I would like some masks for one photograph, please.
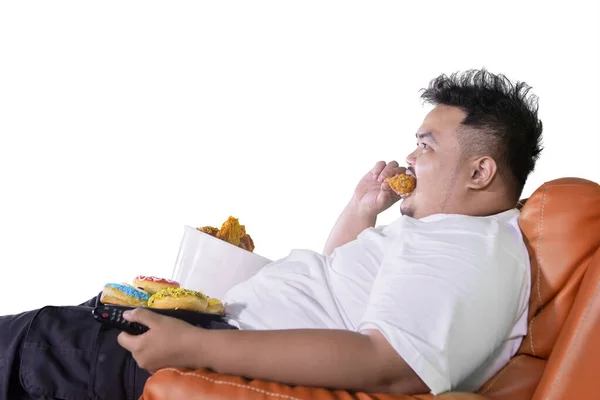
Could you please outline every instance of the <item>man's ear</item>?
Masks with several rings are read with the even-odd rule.
[[[472,161],[469,166],[469,171],[470,175],[467,187],[476,190],[482,190],[488,187],[493,181],[497,172],[497,164],[493,158],[487,156],[483,157],[480,157]]]

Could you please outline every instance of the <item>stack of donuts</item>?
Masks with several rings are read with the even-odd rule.
[[[105,285],[100,299],[101,303],[106,304],[163,309],[177,309],[208,313],[217,314],[224,314],[224,307],[221,301],[215,298],[211,298],[200,292],[182,288],[178,282],[167,279],[141,275],[133,279],[133,285],[126,283],[109,283]]]

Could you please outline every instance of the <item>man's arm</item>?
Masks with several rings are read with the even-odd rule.
[[[362,178],[356,187],[352,198],[338,219],[327,240],[324,250],[324,255],[331,255],[336,248],[356,239],[359,234],[367,228],[375,226],[377,215],[388,208],[400,199],[390,188],[384,179],[406,171],[405,167],[400,167],[396,161],[388,163],[380,161],[368,172]]]
[[[185,363],[191,368],[208,368],[220,373],[239,375],[249,378],[275,381],[292,385],[301,385],[370,392],[403,394],[428,393],[429,389],[376,329],[368,331],[364,334],[340,330],[297,330],[249,331],[197,330],[194,335],[188,337],[189,360]]]
[[[331,255],[336,248],[356,239],[359,234],[364,230],[370,227],[374,227],[376,223],[377,214],[361,212],[361,210],[357,200],[353,198],[348,204],[340,215],[331,232],[325,244],[324,251],[324,255]]]

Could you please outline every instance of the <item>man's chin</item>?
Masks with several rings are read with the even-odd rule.
[[[407,204],[406,200],[407,199],[403,200],[400,206],[400,209],[401,215],[410,217],[414,217],[414,209],[408,204]]]

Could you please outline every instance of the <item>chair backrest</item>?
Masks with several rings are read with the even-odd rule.
[[[555,381],[548,377],[565,372],[563,363],[568,362],[566,349],[573,339],[581,318],[587,318],[587,323],[595,324],[586,311],[595,300],[600,274],[600,257],[597,253],[600,246],[600,185],[587,180],[576,178],[561,178],[544,184],[534,192],[521,209],[520,224],[530,255],[532,284],[529,305],[529,323],[528,332],[516,356],[481,388],[479,393],[489,398],[516,400],[548,395],[556,390]],[[594,345],[600,350],[600,335],[587,335],[584,339],[597,341]],[[600,389],[600,378],[593,383]],[[596,313],[597,319],[600,326],[600,316]],[[561,353],[555,352],[557,348],[562,348]],[[583,337],[577,334],[577,341]]]

